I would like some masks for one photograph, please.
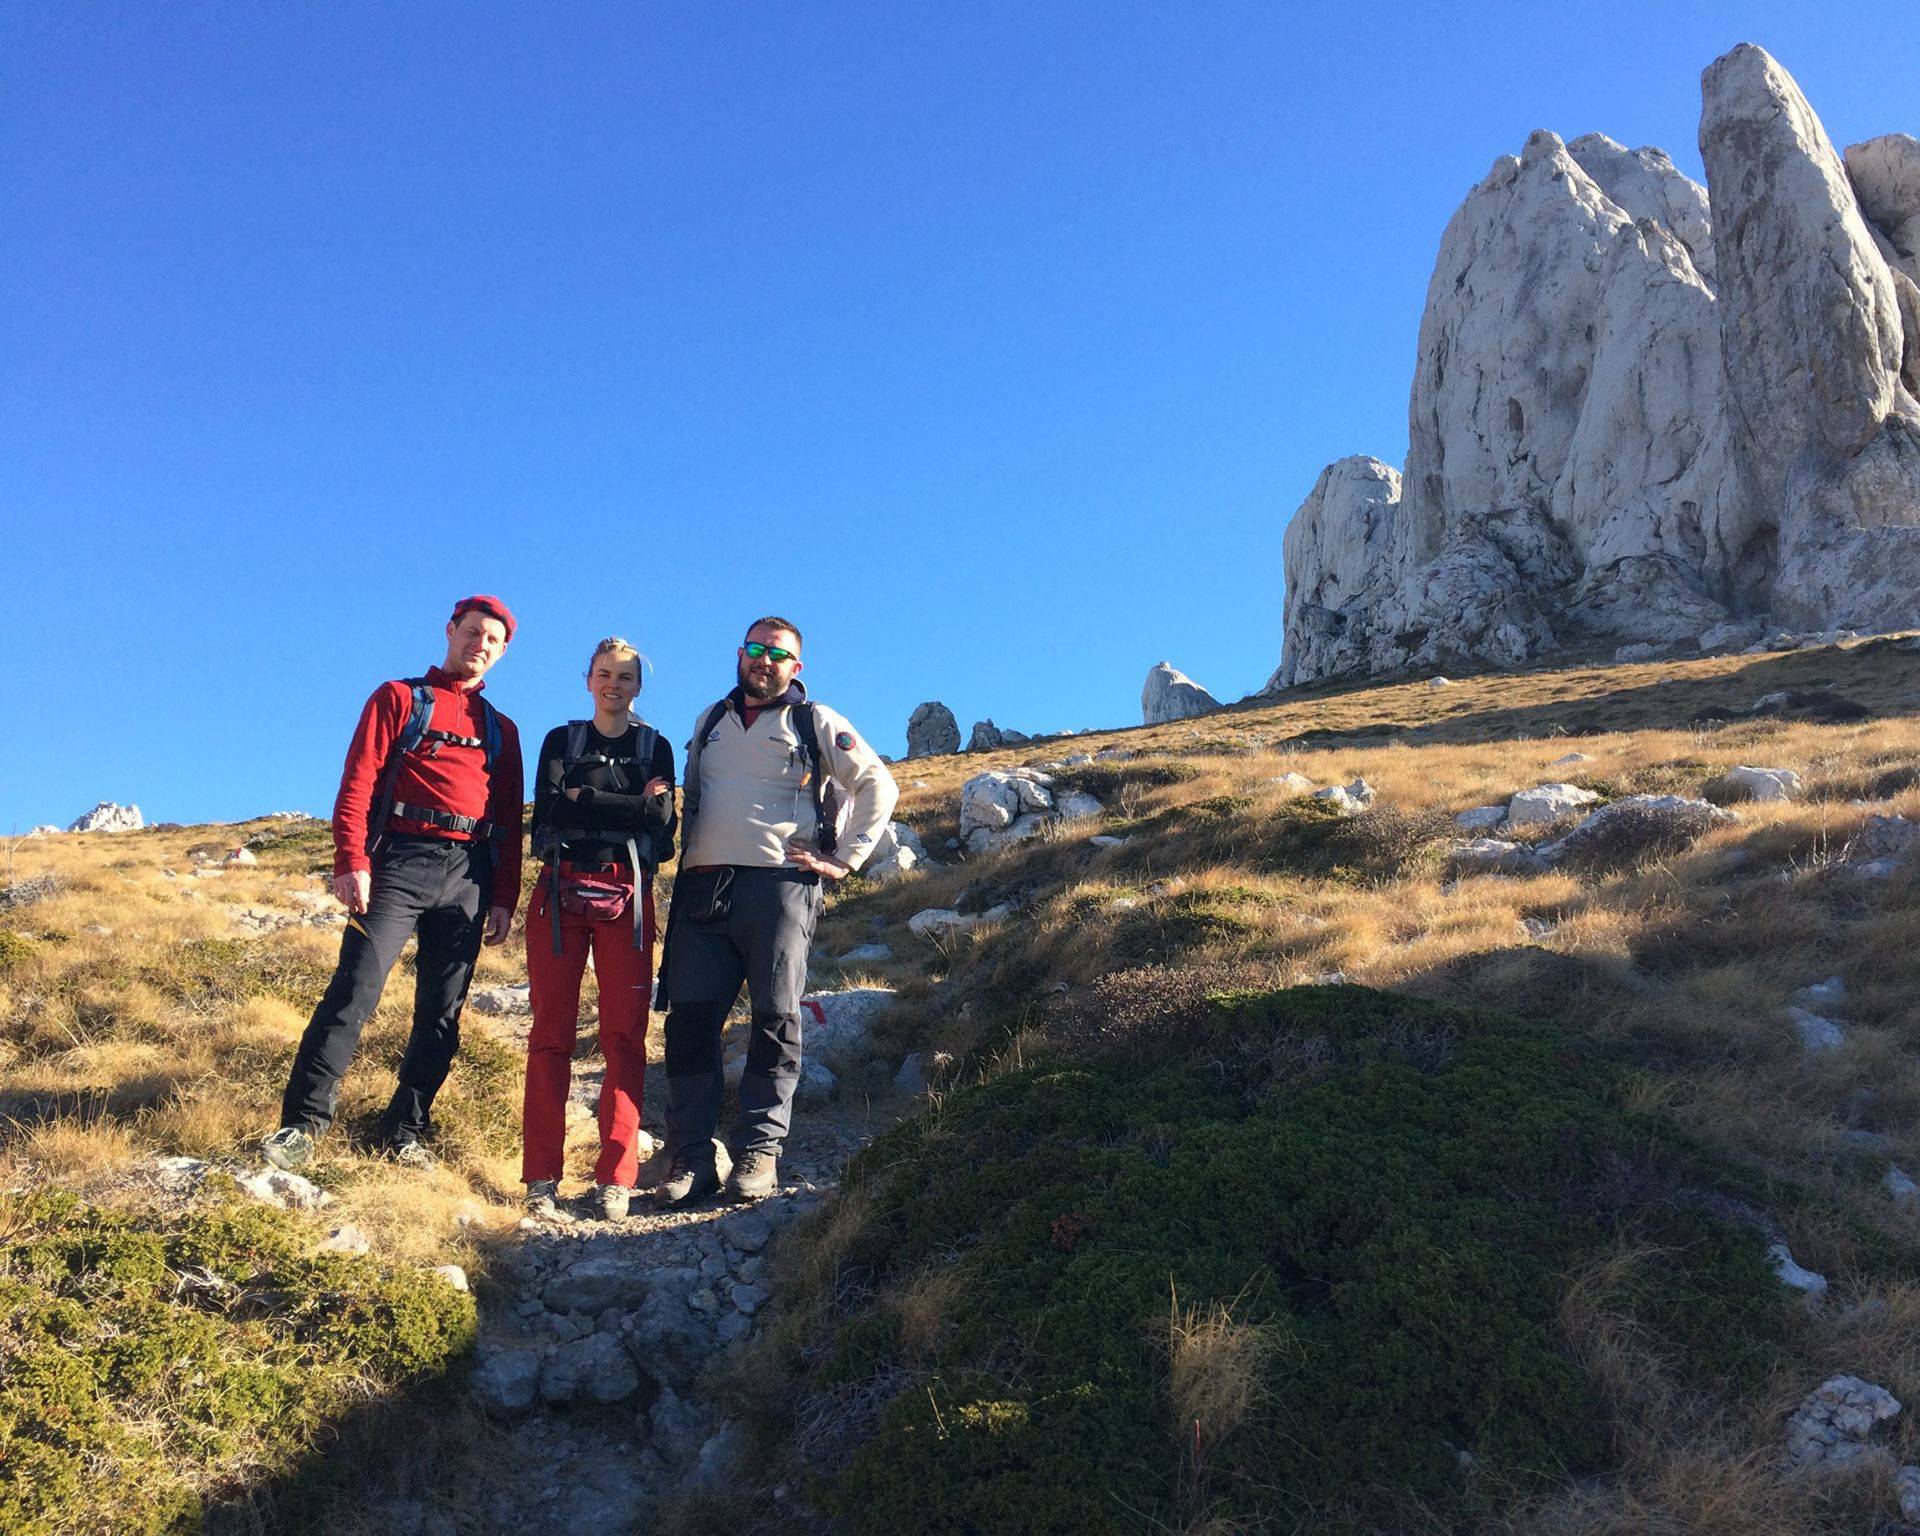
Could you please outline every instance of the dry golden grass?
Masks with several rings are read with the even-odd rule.
[[[1234,1307],[1216,1301],[1201,1307],[1181,1306],[1177,1291],[1170,1287],[1166,1337],[1170,1397],[1176,1434],[1182,1442],[1207,1443],[1231,1433],[1245,1423],[1269,1390],[1270,1367],[1286,1342],[1273,1326],[1249,1322],[1235,1315]]]
[[[838,895],[820,934],[827,955],[884,935],[898,958],[841,979],[901,986],[901,1046],[967,1053],[974,1074],[1021,1064],[1066,1020],[1091,1040],[1138,1020],[1163,1028],[1195,988],[1346,979],[1545,1015],[1629,1071],[1631,1101],[1748,1164],[1815,1190],[1865,1229],[1920,1240],[1920,1219],[1889,1200],[1878,1182],[1889,1162],[1920,1170],[1920,908],[1911,876],[1861,883],[1837,868],[1868,815],[1920,815],[1920,659],[1878,642],[1804,653],[1540,671],[1457,681],[1321,686],[1192,721],[901,765],[901,812],[946,867],[883,889],[856,884]],[[1,913],[0,1062],[0,1179],[106,1189],[150,1153],[233,1156],[272,1123],[292,1048],[338,946],[335,929],[292,927],[254,939],[234,919],[250,906],[295,913],[324,893],[324,854],[311,833],[280,836],[251,867],[197,865],[191,855],[280,829],[250,824],[15,842],[10,879],[56,878],[58,890]],[[1813,1382],[1782,1381],[1738,1424],[1697,1411],[1636,1334],[1598,1303],[1618,1276],[1598,1274],[1563,1298],[1562,1326],[1625,1423],[1619,1477],[1523,1508],[1503,1529],[1561,1536],[1623,1532],[1802,1533],[1867,1527],[1889,1508],[1884,1488],[1787,1481],[1772,1462],[1780,1416]],[[1570,781],[1604,793],[1705,793],[1740,763],[1796,769],[1805,792],[1792,803],[1738,806],[1740,820],[1683,851],[1610,873],[1448,879],[1453,815],[1543,782]],[[335,1208],[397,1257],[478,1264],[512,1226],[518,1166],[497,1137],[462,1128],[442,1169],[405,1177],[354,1148],[351,1131],[378,1111],[406,1028],[410,979],[400,971],[368,1030],[324,1168]],[[1843,1223],[1784,1214],[1796,1256],[1834,1279],[1837,1304],[1805,1324],[1817,1356],[1874,1373],[1906,1401],[1920,1390],[1920,1290],[1857,1283],[1858,1239]],[[1000,855],[953,861],[958,788],[972,773],[1110,748],[1134,754],[1074,768],[1108,813]],[[1174,1312],[1168,1338],[1194,1418],[1224,1425],[1267,1338],[1231,1318]],[[783,1269],[784,1338],[799,1339],[864,1219],[858,1196],[825,1209],[803,1270]],[[1797,988],[1841,974],[1848,1044],[1819,1058],[1802,1052],[1783,1011]],[[1333,835],[1306,826],[1279,776],[1295,771],[1322,785],[1367,778],[1377,809]],[[1695,727],[1696,714],[1786,688],[1845,695],[1867,718],[1770,717]],[[908,936],[904,921],[919,908],[1015,901],[1018,915],[935,947]],[[893,1302],[916,1348],[936,1348],[948,1300],[937,1268],[913,1280]],[[483,953],[478,985],[524,978],[522,940]],[[1122,847],[1094,848],[1098,832],[1121,833]]]

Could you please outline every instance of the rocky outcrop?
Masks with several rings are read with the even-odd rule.
[[[907,727],[907,755],[909,759],[925,756],[954,754],[960,750],[961,740],[957,721],[950,709],[939,701],[928,701],[917,706],[910,717]]]
[[[122,806],[110,801],[101,801],[91,810],[71,823],[66,831],[77,833],[94,832],[120,832],[140,829],[146,824],[137,805]]]
[[[1375,458],[1342,458],[1324,471],[1287,529],[1284,655],[1268,689],[1334,675],[1524,662],[1559,652],[1675,647],[1769,617],[1803,628],[1893,628],[1920,621],[1920,290],[1904,267],[1920,235],[1920,143],[1898,134],[1854,147],[1844,167],[1792,79],[1763,51],[1743,44],[1705,72],[1701,142],[1711,196],[1655,149],[1630,150],[1598,133],[1568,142],[1539,131],[1472,190],[1444,232],[1419,333],[1405,477]]]
[[[991,751],[1004,746],[1023,744],[1032,739],[1026,734],[1016,730],[998,728],[990,718],[974,724],[966,747],[969,752]]]
[[[1220,708],[1220,702],[1203,687],[1164,660],[1151,668],[1144,682],[1141,699],[1143,723],[1149,725],[1172,722],[1201,715]]]

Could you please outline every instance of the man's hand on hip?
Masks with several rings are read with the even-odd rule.
[[[852,871],[848,864],[823,854],[799,838],[789,839],[785,847],[785,854],[793,863],[830,881],[842,878]]]
[[[371,890],[371,873],[367,870],[355,870],[333,876],[333,889],[336,899],[342,903],[350,914],[363,914],[368,910]]]
[[[512,909],[508,907],[494,906],[489,910],[483,942],[489,946],[497,946],[505,942],[511,927]]]

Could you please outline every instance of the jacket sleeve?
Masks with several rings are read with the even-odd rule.
[[[372,803],[391,752],[411,707],[411,692],[403,682],[385,682],[366,701],[349,746],[333,812],[334,866],[335,875],[370,869],[368,820],[372,810]]]
[[[518,907],[523,853],[525,811],[523,758],[517,726],[503,714],[498,716],[502,742],[492,771],[487,816],[493,827],[494,870],[491,906],[506,908],[510,913]]]
[[[664,778],[668,788],[656,794],[624,793],[597,787],[583,787],[577,800],[560,802],[565,808],[563,824],[569,827],[614,834],[644,830],[652,834],[657,847],[663,840],[670,851],[674,824],[672,754],[666,739],[656,734],[653,756],[646,772],[647,779]]]
[[[817,703],[815,709],[823,767],[848,804],[835,855],[857,871],[873,851],[878,837],[890,819],[899,794],[895,780],[875,750],[843,718]]]
[[[537,836],[542,828],[567,829],[573,825],[566,815],[572,805],[562,794],[565,766],[566,726],[552,729],[543,740],[533,782],[534,795],[531,831]]]

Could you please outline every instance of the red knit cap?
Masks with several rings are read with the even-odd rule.
[[[515,633],[516,621],[505,603],[498,597],[486,594],[476,594],[462,599],[455,604],[450,622],[457,623],[467,611],[478,610],[498,620],[504,626],[506,641],[510,643]]]

